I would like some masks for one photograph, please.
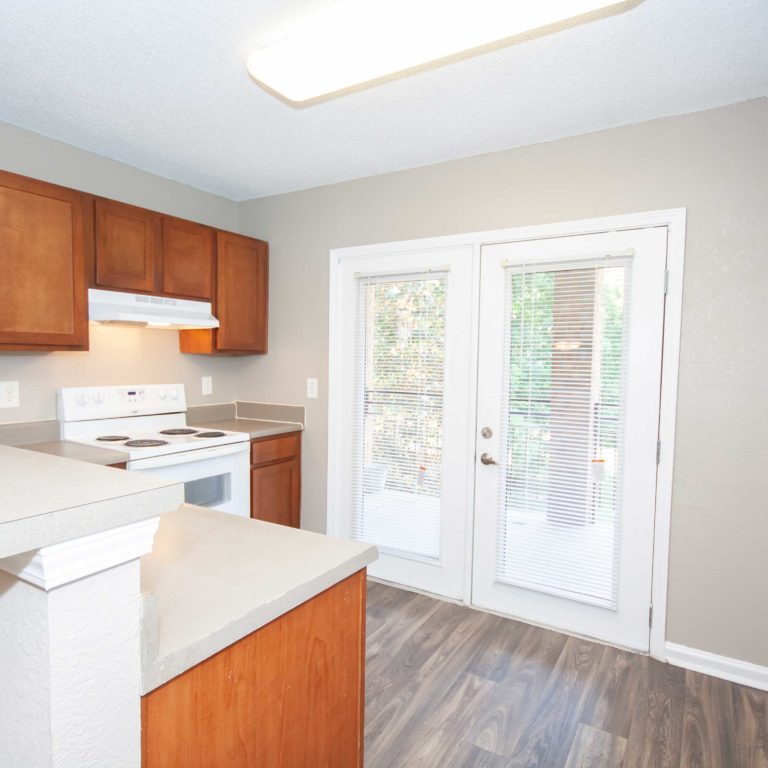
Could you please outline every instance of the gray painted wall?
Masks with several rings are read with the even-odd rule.
[[[309,400],[304,445],[303,517],[307,528],[324,529],[326,483],[329,249],[338,247],[676,207],[689,209],[672,532],[668,638],[675,643],[768,665],[768,600],[764,597],[768,570],[768,481],[764,478],[768,459],[767,353],[764,336],[768,321],[768,100],[763,99],[692,115],[670,118],[555,142],[239,204],[241,231],[270,241],[270,355],[241,361],[237,384],[238,398],[293,403],[305,403],[305,378],[319,377],[321,399]]]
[[[179,216],[220,228],[237,231],[238,216],[236,202],[180,183],[5,123],[0,122],[0,168],[6,170],[169,214]]]
[[[0,354],[0,380],[19,380],[21,408],[0,410],[0,422],[10,422],[56,418],[55,391],[62,386],[178,382],[185,383],[189,402],[195,404],[235,400],[236,361],[183,355],[178,352],[178,334],[173,331],[141,331],[134,328],[91,328],[89,353],[71,352]],[[0,122],[0,168],[25,175],[230,230],[237,230],[237,205],[231,201]],[[200,377],[204,375],[214,376],[214,394],[202,397]]]

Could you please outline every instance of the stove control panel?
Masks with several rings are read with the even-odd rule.
[[[169,413],[181,413],[186,411],[186,398],[183,384],[163,384],[157,385],[119,386],[64,388],[58,393],[58,413],[60,421],[66,422]]]

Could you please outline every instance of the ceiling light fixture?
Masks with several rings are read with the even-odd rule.
[[[293,35],[254,52],[248,59],[247,68],[252,78],[271,91],[294,103],[302,103],[472,51],[485,48],[525,33],[579,20],[589,14],[614,12],[635,4],[638,0],[611,1],[601,0],[469,0],[345,0],[331,6],[323,13],[307,20]]]

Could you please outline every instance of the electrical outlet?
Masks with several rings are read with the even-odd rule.
[[[19,386],[19,381],[10,381],[8,382],[0,382],[0,408],[14,408],[19,407],[20,403]]]
[[[202,376],[202,395],[211,395],[213,391],[212,376]]]
[[[307,378],[307,398],[315,399],[318,398],[318,378]]]

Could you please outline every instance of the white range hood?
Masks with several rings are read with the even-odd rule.
[[[211,302],[199,301],[94,289],[88,289],[89,307],[89,319],[91,323],[141,326],[153,328],[175,330],[209,328],[219,328],[219,320],[212,315]]]

